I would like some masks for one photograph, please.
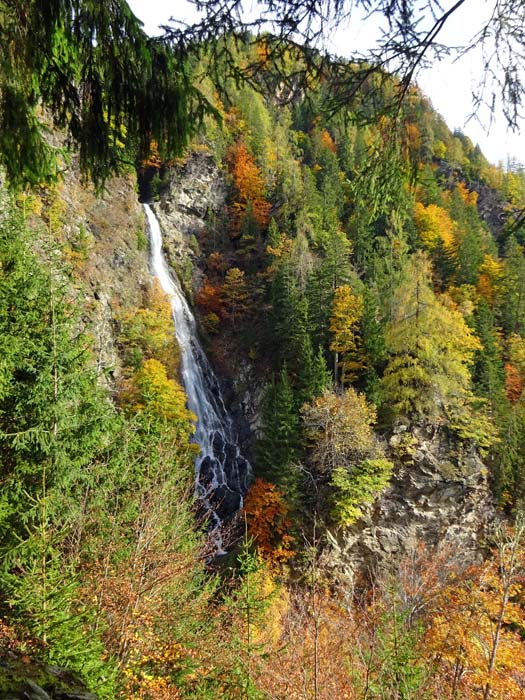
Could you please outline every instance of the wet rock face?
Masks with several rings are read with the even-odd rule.
[[[199,477],[199,485],[206,494],[212,508],[221,521],[227,521],[242,507],[243,499],[247,489],[250,470],[249,463],[240,453],[237,445],[227,442],[218,431],[213,438],[213,457],[209,456],[205,457],[200,464]],[[217,473],[224,474],[224,480],[217,484],[215,482]]]
[[[470,446],[462,445],[444,432],[418,427],[410,433],[401,427],[390,437],[387,453],[396,466],[391,485],[370,509],[366,517],[344,532],[329,535],[331,546],[327,555],[331,566],[340,571],[346,579],[352,578],[357,571],[364,572],[390,567],[422,544],[430,548],[445,548],[462,563],[472,562],[479,558],[484,534],[495,518],[495,511],[487,480],[487,471],[477,452]]]

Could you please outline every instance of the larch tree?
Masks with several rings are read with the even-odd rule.
[[[416,252],[407,267],[405,279],[394,294],[394,316],[386,330],[386,343],[390,355],[383,381],[384,400],[397,415],[417,417],[435,421],[446,419],[452,420],[453,415],[468,412],[468,405],[472,398],[470,368],[474,352],[481,349],[481,344],[469,328],[460,312],[448,300],[436,298],[431,286],[431,268],[427,256],[421,252]]]
[[[343,285],[335,289],[329,329],[332,335],[330,350],[334,352],[334,375],[337,380],[341,367],[340,383],[344,385],[354,378],[355,372],[359,367],[359,362],[355,360],[357,356],[358,324],[363,314],[363,300],[361,296],[356,294],[350,285]]]

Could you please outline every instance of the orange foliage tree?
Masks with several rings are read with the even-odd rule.
[[[323,147],[326,148],[335,154],[337,152],[337,148],[329,132],[325,129],[322,129],[320,136],[320,141]]]
[[[239,140],[229,151],[228,158],[231,172],[236,191],[236,197],[232,208],[234,217],[231,232],[232,238],[238,238],[241,234],[243,228],[247,222],[247,218],[251,217],[256,226],[265,229],[269,223],[270,203],[265,200],[265,183],[261,172],[243,141]]]
[[[244,511],[250,536],[253,537],[259,552],[266,561],[273,564],[282,564],[295,553],[291,548],[293,537],[288,533],[291,523],[288,517],[288,508],[283,495],[275,485],[258,477],[253,484],[247,494],[244,505]]]
[[[427,649],[434,651],[434,658],[449,689],[450,697],[517,700],[522,699],[525,679],[525,646],[519,633],[523,626],[525,618],[522,604],[523,592],[524,554],[522,546],[524,526],[518,524],[514,531],[500,526],[496,533],[496,544],[492,558],[480,567],[472,569],[467,576],[453,582],[442,590],[436,604],[436,612],[430,621],[426,642]]]
[[[507,398],[512,404],[516,404],[521,398],[523,390],[523,380],[519,372],[515,366],[510,363],[506,363],[504,368],[505,372],[505,390]]]
[[[195,298],[196,303],[202,309],[204,313],[215,313],[221,318],[224,312],[224,303],[221,295],[222,291],[222,285],[218,284],[214,284],[207,279],[205,279],[200,289]]]

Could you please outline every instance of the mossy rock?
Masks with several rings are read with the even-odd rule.
[[[13,652],[0,653],[0,700],[97,700],[97,696],[89,692],[83,682],[76,675],[65,669],[47,665],[41,662]]]

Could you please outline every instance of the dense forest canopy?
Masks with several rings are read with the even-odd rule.
[[[436,3],[267,1],[258,5],[277,16],[271,36],[241,22],[238,2],[199,2],[209,23],[148,39],[124,2],[0,2],[2,120],[0,151],[11,191],[2,185],[0,203],[0,692],[64,698],[64,668],[74,672],[103,700],[519,700],[525,686],[525,525],[525,174],[522,166],[494,167],[461,131],[451,132],[425,96],[405,79],[436,37],[419,34],[418,13],[435,11],[435,28],[447,19]],[[137,200],[138,177],[165,229],[165,248],[192,304],[200,338],[228,393],[251,457],[253,477],[240,512],[231,516],[220,557],[194,492],[195,415],[188,411],[170,301],[150,276],[143,212]],[[392,33],[384,39],[411,60],[406,74],[389,74],[384,63],[327,61],[314,47],[321,20],[341,21],[352,7],[378,11],[390,21]],[[106,188],[101,198],[79,181],[80,172]],[[520,2],[498,2],[494,21],[510,8],[523,13]],[[505,28],[518,37],[512,18]],[[72,697],[87,697],[83,686]]]
[[[370,71],[385,70],[398,75],[400,82],[397,98],[403,96],[416,75],[419,66],[451,53],[461,59],[476,47],[481,51],[482,61],[478,84],[473,93],[473,112],[483,104],[492,113],[501,105],[509,126],[516,130],[520,122],[524,88],[523,37],[524,12],[522,3],[516,0],[492,3],[482,8],[475,2],[460,0],[447,2],[410,0],[270,0],[257,3],[257,10],[248,11],[246,4],[238,0],[194,2],[204,19],[190,27],[165,28],[176,42],[214,42],[219,34],[242,34],[248,31],[258,38],[263,33],[270,33],[268,56],[278,64],[291,43],[297,46],[310,69],[333,82],[331,101],[340,108],[352,97]],[[333,31],[352,22],[377,23],[382,27],[381,36],[376,45],[364,51],[355,52],[351,46],[346,47],[345,57],[361,65],[361,70],[351,70],[335,56],[329,39]],[[464,28],[464,36],[459,46],[450,46],[443,42],[443,28],[462,6],[470,8],[472,22]],[[244,68],[247,74],[257,74],[257,65]]]
[[[240,0],[195,2],[204,19],[195,25],[170,27],[163,38],[148,38],[124,0],[104,5],[86,0],[32,0],[28,2],[1,3],[0,34],[2,40],[1,127],[0,157],[12,184],[36,183],[57,171],[57,147],[53,149],[44,135],[50,121],[63,129],[78,146],[82,171],[99,186],[108,175],[149,156],[154,141],[164,158],[179,155],[194,127],[212,107],[191,78],[196,56],[208,53],[207,71],[222,79],[225,73],[258,87],[276,85],[276,76],[296,89],[299,83],[305,87],[314,79],[331,82],[332,88],[325,97],[327,111],[347,108],[373,73],[395,72],[400,78],[388,106],[397,106],[408,90],[418,65],[452,49],[440,44],[440,32],[449,17],[468,0],[460,0],[444,10],[436,0],[427,3],[387,1],[342,0],[258,3],[259,17],[245,21]],[[523,96],[522,34],[523,8],[519,1],[497,2],[490,19],[462,50],[481,44],[484,48],[484,74],[474,98],[474,107],[487,100],[493,110],[497,99],[501,99],[509,126],[518,127]],[[349,63],[318,51],[319,40],[333,27],[351,19],[354,10],[385,16],[388,26],[377,48]],[[240,66],[222,38],[228,35],[248,39],[247,31],[255,42],[265,33],[265,53]],[[286,56],[293,50],[300,61],[292,71]],[[368,118],[353,108],[353,117]]]

